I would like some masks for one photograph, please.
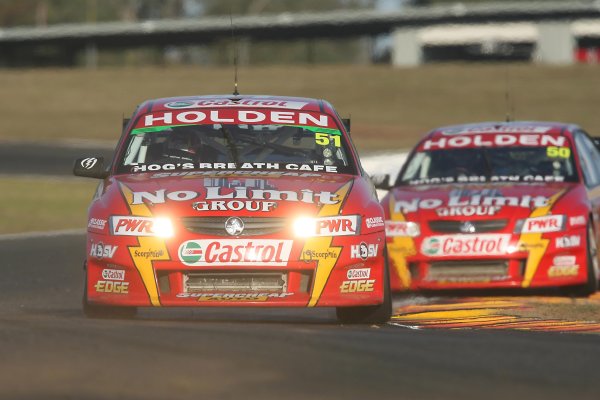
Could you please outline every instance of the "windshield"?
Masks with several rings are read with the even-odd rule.
[[[119,161],[118,173],[158,171],[189,170],[214,170],[219,169],[236,170],[240,169],[300,171],[355,174],[356,170],[348,145],[340,130],[330,128],[296,125],[209,124],[205,125],[176,125],[133,129],[128,139],[126,150]]]
[[[489,147],[454,149],[446,149],[415,152],[400,175],[397,184],[403,185],[492,182],[574,182],[578,180],[570,147],[544,146],[516,146],[514,147]]]

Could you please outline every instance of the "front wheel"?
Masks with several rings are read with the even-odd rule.
[[[599,287],[598,264],[597,244],[593,229],[589,223],[588,226],[588,230],[586,242],[587,246],[587,281],[582,285],[573,287],[568,290],[568,294],[577,297],[587,297],[596,292]]]
[[[392,312],[392,301],[388,266],[387,255],[384,251],[384,279],[383,284],[384,294],[383,303],[378,305],[372,306],[342,307],[337,307],[336,312],[337,318],[339,322],[349,324],[382,324],[387,322],[391,318]]]
[[[82,302],[82,309],[84,314],[87,318],[104,319],[114,318],[115,319],[129,319],[135,317],[137,311],[137,307],[125,306],[113,306],[93,304],[88,302],[87,289],[87,269],[84,262],[84,286]]]

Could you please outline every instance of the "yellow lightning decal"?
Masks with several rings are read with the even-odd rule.
[[[530,286],[532,280],[536,272],[540,262],[547,249],[550,240],[542,238],[542,233],[522,233],[519,239],[517,249],[526,248],[529,252],[526,265],[524,278],[522,283],[522,287],[526,288]],[[564,192],[564,189],[551,197],[545,206],[535,208],[530,215],[529,218],[539,217],[548,215],[556,201],[561,197]]]
[[[154,261],[169,260],[168,251],[163,239],[155,237],[138,237],[139,246],[130,246],[129,250],[134,263],[140,275],[148,293],[152,306],[161,306],[159,299],[157,283],[152,263]],[[141,216],[152,216],[150,209],[144,204],[133,204],[133,194],[129,188],[122,184],[119,185],[126,200],[132,215]],[[145,257],[149,254],[160,254],[160,256],[155,256]],[[139,254],[145,254],[141,257]]]
[[[392,259],[395,270],[400,279],[403,288],[409,288],[411,281],[411,277],[406,260],[406,256],[416,255],[416,251],[413,238],[409,237],[396,236],[392,238],[392,242],[387,244],[389,255]],[[406,221],[405,217],[402,212],[395,212],[396,198],[390,193],[390,200],[389,204],[390,208],[390,216],[393,221]]]
[[[308,307],[315,307],[324,289],[326,283],[339,257],[342,247],[331,247],[332,237],[328,237],[317,237],[307,239],[301,253],[301,260],[309,261],[310,257],[305,257],[305,254],[311,254],[313,251],[318,253],[325,252],[335,253],[335,257],[329,257],[325,259],[318,258],[313,287]],[[322,206],[318,214],[319,217],[326,216],[338,215],[343,202],[351,187],[352,181],[343,186],[335,193],[339,202],[335,204]]]

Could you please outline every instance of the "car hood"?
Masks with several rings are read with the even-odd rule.
[[[532,184],[447,185],[415,186],[405,186],[393,188],[387,196],[384,206],[387,215],[397,216],[401,214],[407,219],[416,220],[440,218],[447,219],[483,219],[496,217],[511,218],[522,218],[530,215],[533,209],[550,205],[552,209],[556,209],[559,204],[568,203],[567,199],[578,185],[570,183]]]
[[[113,194],[109,197],[121,196],[132,214],[144,214],[178,216],[195,216],[208,214],[215,216],[245,215],[277,217],[302,214],[314,215],[325,205],[342,205],[350,192],[354,177],[347,175],[321,174],[306,174],[311,176],[290,176],[274,173],[265,177],[250,177],[246,174],[235,173],[204,175],[181,173],[141,173],[143,174],[120,175],[109,179],[107,191]]]

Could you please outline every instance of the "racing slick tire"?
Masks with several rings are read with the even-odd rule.
[[[93,304],[88,302],[87,293],[87,270],[85,262],[84,264],[84,286],[82,302],[82,309],[84,314],[87,318],[100,319],[129,319],[135,317],[137,311],[137,307],[123,306],[113,306]]]
[[[589,223],[588,225],[588,232],[586,236],[587,260],[587,279],[586,283],[574,287],[566,288],[568,294],[574,297],[587,297],[595,293],[599,287],[598,264],[598,260],[597,245],[593,229]]]
[[[384,294],[383,303],[378,305],[372,306],[342,307],[336,307],[336,315],[339,322],[345,324],[382,324],[387,322],[391,318],[392,312],[392,300],[387,257],[387,252],[384,252],[384,280],[383,284]]]

